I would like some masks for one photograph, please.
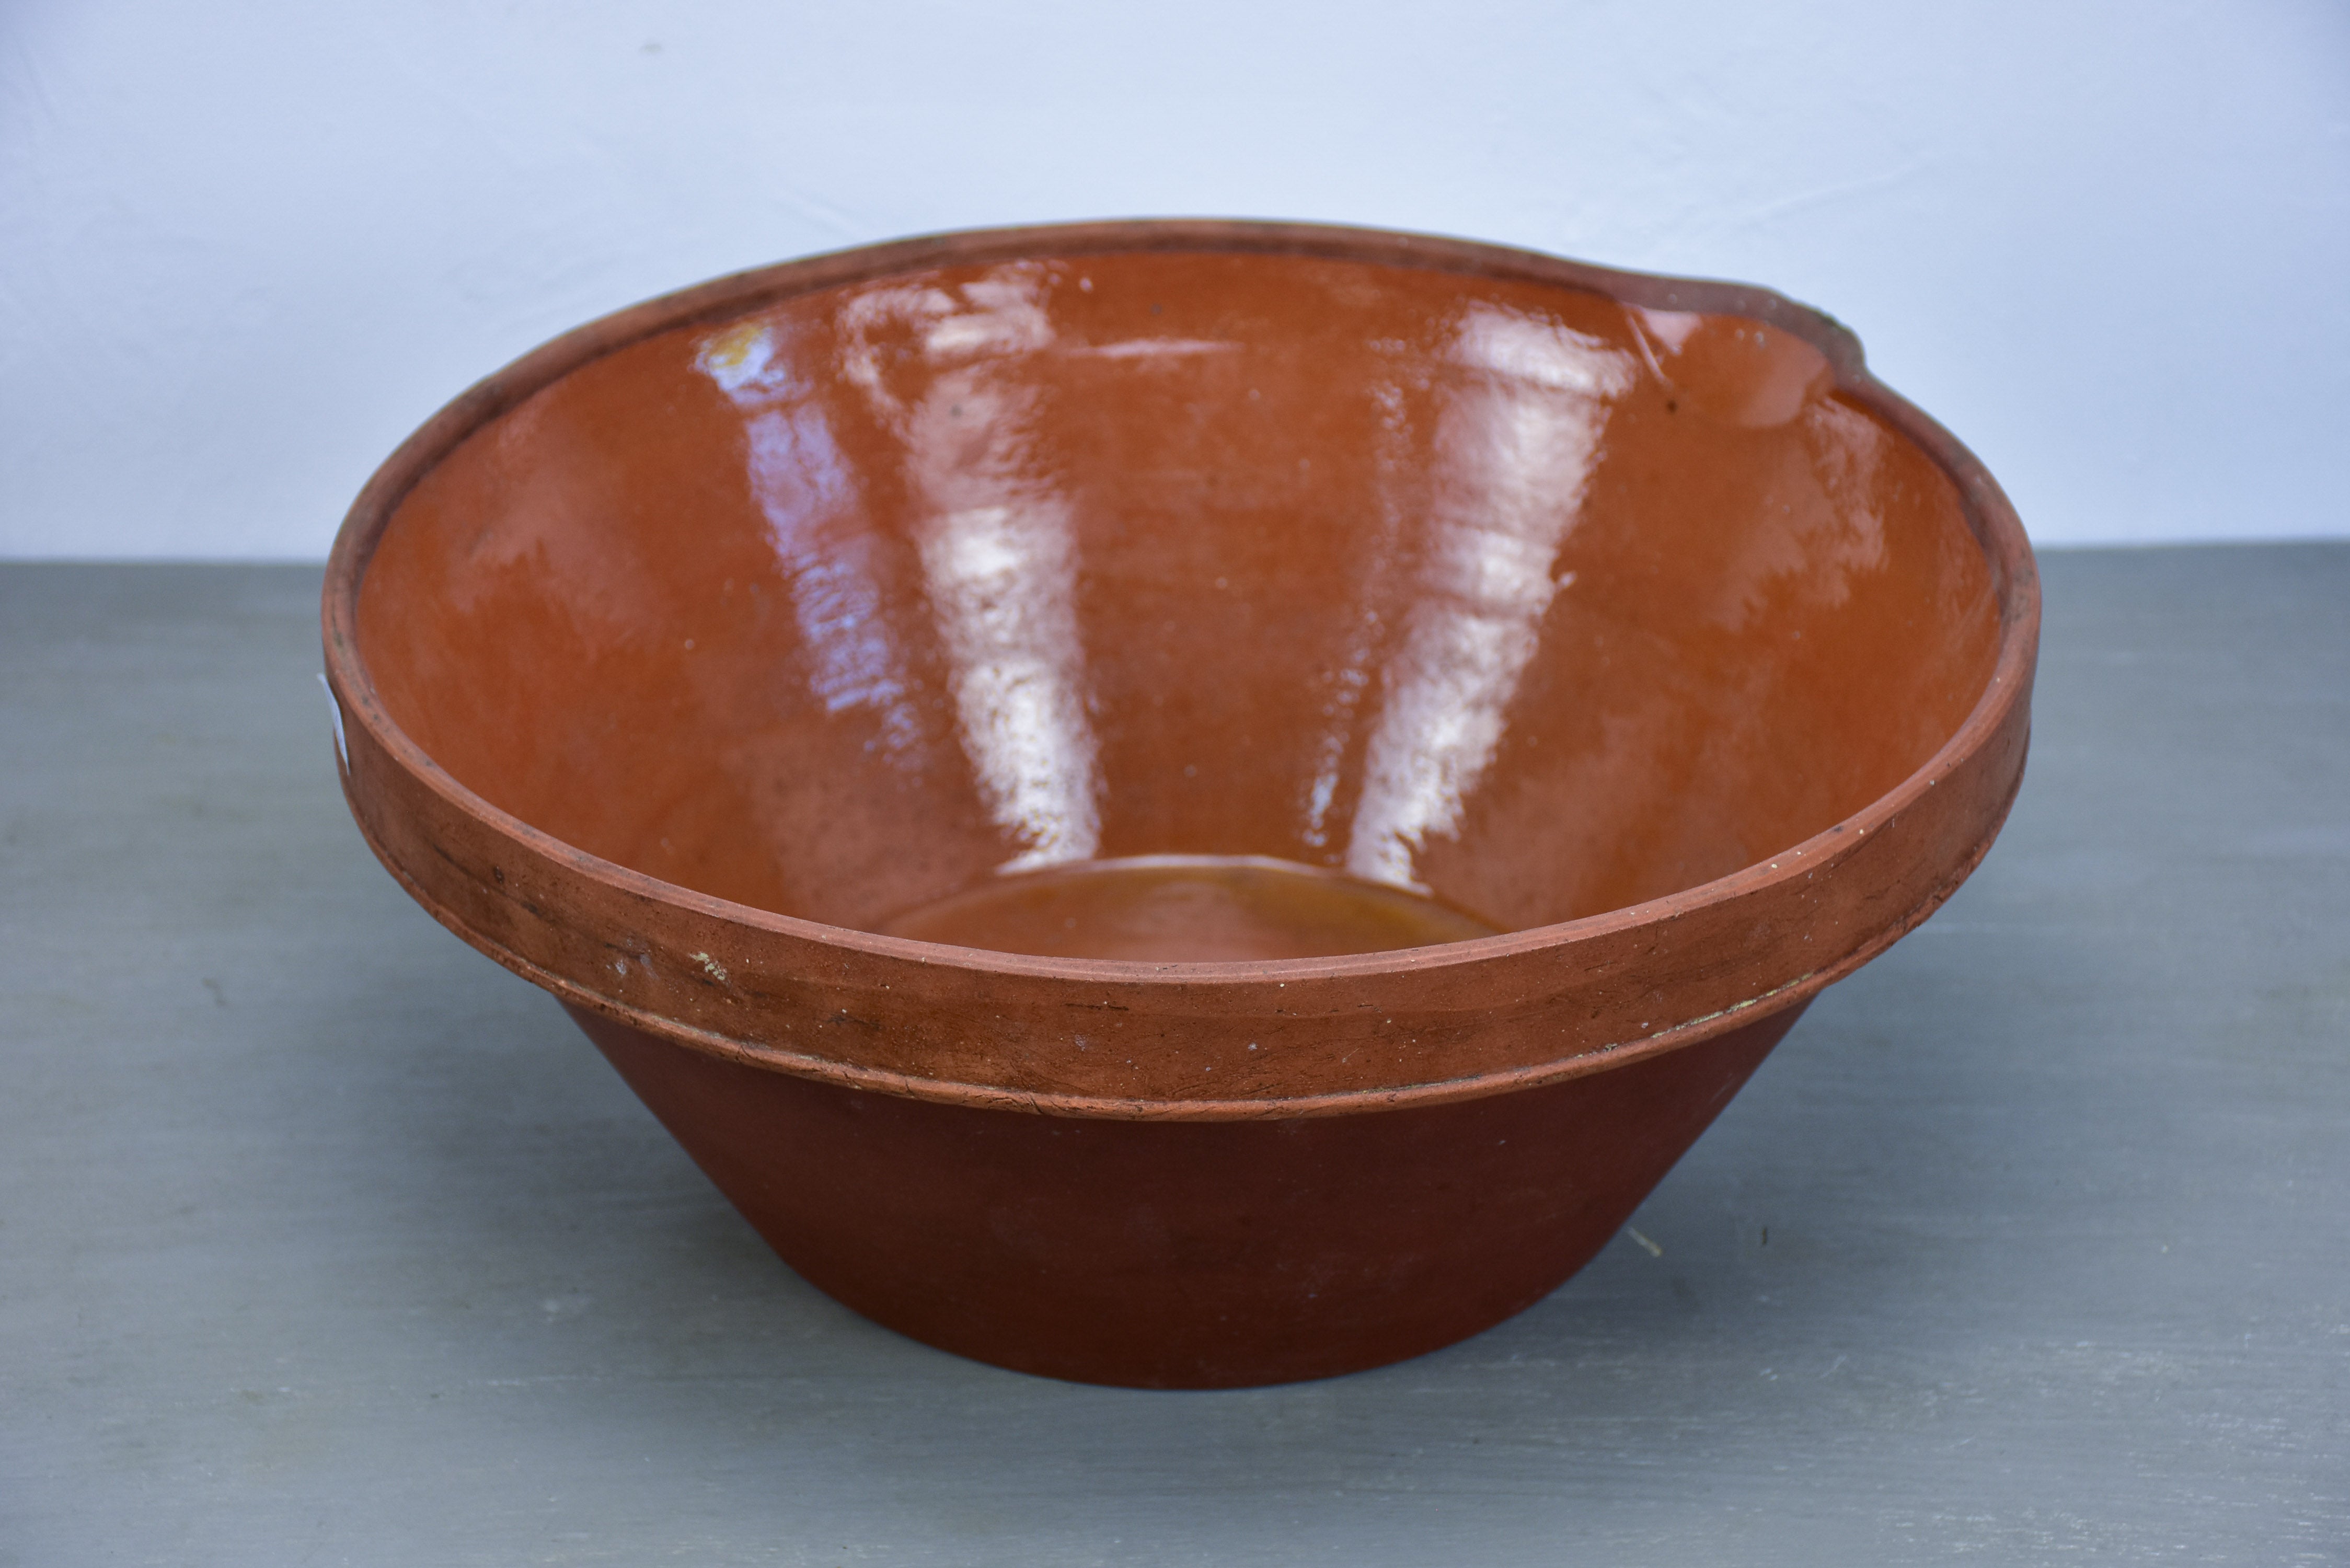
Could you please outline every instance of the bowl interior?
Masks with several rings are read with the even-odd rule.
[[[1147,857],[1162,882],[1231,876],[1245,857],[1321,869],[1328,887],[1426,894],[1442,914],[1409,940],[1561,922],[1711,881],[1823,831],[1894,787],[1956,731],[1990,680],[2000,635],[1993,581],[1952,482],[1914,444],[1842,392],[1810,343],[1752,319],[1643,309],[1575,288],[1304,255],[1135,251],[938,268],[828,288],[632,342],[564,376],[464,440],[399,504],[364,573],[359,652],[389,714],[450,774],[493,805],[575,846],[672,883],[788,916],[983,944],[1002,911],[930,926],[1003,876]]]

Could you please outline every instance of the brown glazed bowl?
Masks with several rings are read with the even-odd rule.
[[[931,1345],[1038,1375],[1147,1386],[1223,1386],[1323,1376],[1412,1356],[1492,1326],[1553,1291],[1611,1236],[1819,992],[1925,919],[1987,851],[2022,778],[2038,620],[2035,570],[2012,507],[1957,441],[1866,374],[1856,341],[1831,320],[1763,290],[1609,271],[1471,243],[1334,228],[1232,223],[1123,223],[916,239],[745,273],[619,313],[556,341],[467,392],[403,445],[361,494],[334,548],[323,625],[348,805],[382,863],[443,924],[557,998],[713,1180],[795,1269],[853,1309]]]

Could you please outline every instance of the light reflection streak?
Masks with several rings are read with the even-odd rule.
[[[1705,321],[1705,317],[1699,313],[1632,306],[1627,311],[1640,329],[1640,339],[1644,351],[1649,339],[1661,345],[1669,355],[1679,353],[1689,339]]]
[[[1180,358],[1237,351],[1240,345],[1234,341],[1183,338],[1137,338],[1074,348],[1067,350],[1072,356],[1114,359],[1137,358]]]
[[[1048,506],[996,504],[966,508],[937,517],[921,542],[925,575],[954,672],[953,689],[965,743],[999,823],[1021,835],[1028,846],[1003,867],[1012,870],[1091,857],[1098,846],[1099,828],[1094,737],[1084,707],[1074,607],[1075,560],[1065,510]]]
[[[1405,524],[1398,482],[1409,458],[1409,423],[1401,388],[1389,382],[1372,390],[1381,416],[1373,459],[1381,504],[1377,534],[1362,555],[1368,565],[1367,579],[1356,587],[1359,610],[1334,679],[1335,690],[1324,706],[1325,728],[1315,759],[1315,771],[1307,791],[1305,822],[1300,837],[1317,850],[1328,844],[1330,815],[1357,723],[1358,711],[1371,682],[1370,670],[1384,627],[1378,607],[1388,596],[1382,591]]]
[[[925,583],[947,659],[963,745],[996,821],[1026,846],[1001,869],[1008,871],[1092,857],[1100,837],[1097,746],[1085,701],[1085,663],[1076,613],[1076,547],[1071,511],[1034,462],[1025,428],[1035,416],[1035,394],[999,384],[990,374],[988,357],[1041,349],[1052,341],[1052,326],[1038,299],[1044,275],[1031,267],[1007,267],[951,293],[930,286],[876,289],[860,296],[843,316],[852,338],[843,367],[905,439],[910,481],[924,510],[917,535]],[[910,327],[937,371],[908,403],[891,391],[878,338]]]
[[[858,516],[855,484],[821,410],[806,400],[771,328],[754,322],[713,335],[702,345],[696,364],[743,413],[749,484],[768,526],[769,540],[785,571],[801,638],[814,665],[809,686],[830,713],[860,707],[874,710],[881,723],[879,742],[894,753],[908,753],[921,739],[902,655],[891,640],[872,558],[874,542]]]
[[[1454,358],[1477,376],[1453,394],[1439,422],[1437,490],[1419,592],[1387,676],[1385,702],[1366,754],[1364,787],[1352,820],[1347,869],[1363,878],[1420,889],[1414,859],[1427,839],[1456,831],[1465,804],[1500,744],[1505,710],[1537,646],[1540,623],[1563,583],[1552,575],[1557,554],[1576,519],[1612,400],[1632,386],[1633,360],[1600,341],[1554,324],[1481,305],[1461,324]]]

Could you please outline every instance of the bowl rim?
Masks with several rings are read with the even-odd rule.
[[[338,529],[323,581],[321,628],[343,788],[352,790],[342,728],[356,726],[400,769],[449,806],[566,872],[631,898],[741,928],[890,961],[1035,981],[1197,988],[1364,977],[1485,963],[1653,925],[1789,883],[1901,816],[2007,726],[2030,693],[2042,613],[2036,565],[2019,515],[1981,462],[1951,433],[1868,371],[1857,337],[1830,315],[1759,286],[1613,268],[1492,244],[1426,234],[1333,224],[1233,219],[1140,218],[952,231],[837,250],[723,275],[605,315],[547,341],[460,393],[400,444],[367,481]],[[1429,947],[1320,958],[1191,961],[1047,958],[891,937],[748,906],[669,882],[581,849],[495,805],[452,777],[389,715],[368,672],[356,633],[359,589],[383,533],[414,486],[471,436],[571,372],[655,336],[738,317],[801,295],[940,267],[1134,252],[1253,254],[1344,260],[1585,290],[1635,306],[1743,317],[1793,334],[1825,355],[1837,392],[1914,442],[1951,481],[1989,571],[2000,621],[1998,654],[1982,692],[1948,739],[1909,775],[1847,817],[1775,854],[1697,886],[1574,919]],[[730,1038],[627,1006],[513,953],[455,918],[394,862],[353,803],[364,836],[411,893],[472,945],[567,1000],[705,1050],[929,1099],[1003,1101],[1078,1115],[1126,1114],[1160,1105],[1188,1118],[1295,1107],[1400,1102],[1393,1088],[1232,1101],[1029,1094],[950,1080],[920,1078]],[[1842,958],[1727,1010],[1544,1066],[1513,1067],[1425,1086],[1455,1099],[1577,1073],[1568,1063],[1690,1043],[1795,1004],[1867,961],[1932,913],[1986,853],[2014,793],[2011,787],[1983,836],[1924,901]]]

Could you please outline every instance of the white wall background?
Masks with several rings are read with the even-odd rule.
[[[251,0],[226,7],[130,0],[11,0],[0,8],[0,556],[318,558],[364,476],[412,426],[480,375],[588,317],[723,271],[879,238],[982,223],[1142,214],[1287,216],[1442,231],[1621,265],[1760,281],[1830,309],[1860,331],[1879,373],[1955,429],[1999,473],[2043,544],[2350,535],[2350,6],[2334,0],[1966,4],[1337,4],[1216,0],[1179,7],[1002,0],[985,5]]]

